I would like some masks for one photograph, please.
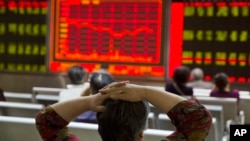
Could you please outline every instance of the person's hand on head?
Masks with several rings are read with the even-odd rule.
[[[101,91],[105,89],[107,89],[115,87],[119,87],[124,86],[128,83],[130,82],[128,81],[122,81],[120,82],[113,82],[109,84],[100,90]]]
[[[100,112],[101,112],[105,110],[105,106],[102,105],[104,100],[105,100],[110,97],[110,94],[109,93],[105,93],[105,90],[103,93],[99,93],[94,95],[90,95],[89,98],[90,98],[89,109],[93,111]],[[121,87],[127,85],[125,84],[129,82],[128,81],[124,81],[120,82],[114,82],[106,86],[99,91],[104,90],[112,88],[116,88]]]
[[[101,93],[109,95],[110,98],[116,100],[122,100],[126,101],[133,102],[141,101],[145,99],[145,95],[146,95],[144,88],[141,86],[133,84],[125,83],[125,85],[119,85],[119,87],[117,87],[118,84],[113,84],[111,87],[108,87],[100,90]],[[115,82],[118,83],[122,83],[120,82]],[[115,85],[117,86],[115,87],[114,85]]]
[[[101,112],[105,110],[105,106],[103,106],[103,101],[109,98],[110,96],[111,95],[107,94],[104,95],[100,93],[97,94],[89,96],[90,100],[89,105],[89,109],[96,112]]]

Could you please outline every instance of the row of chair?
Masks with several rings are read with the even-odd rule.
[[[0,115],[8,117],[10,117],[9,121],[10,120],[13,119],[12,116],[19,117],[34,118],[36,113],[44,107],[42,104],[25,103],[11,102],[0,102],[0,107],[1,111],[5,111],[3,109],[7,110],[7,113],[1,113]],[[151,113],[149,114],[148,121],[147,132],[151,133],[153,133],[148,131],[152,131],[159,130],[166,131],[171,131],[175,130],[175,128],[172,124],[170,120],[166,115],[166,114],[161,113],[154,108],[155,107],[151,107]],[[220,132],[218,132],[219,122],[221,120],[217,120],[216,118],[213,118],[213,125],[211,131],[208,136],[206,140],[207,141],[212,141],[210,140],[216,141],[218,140]],[[223,108],[219,107],[211,106],[207,105],[207,108],[212,111],[214,111],[222,109]],[[152,138],[152,136],[157,136],[153,134],[152,134],[147,138]],[[82,125],[80,124],[82,123],[76,123],[72,125],[78,126],[76,124]],[[156,112],[156,110],[158,114],[157,119],[155,115]],[[80,132],[83,130],[78,130],[76,132]],[[73,128],[73,132],[75,132],[74,130]],[[4,118],[5,120],[7,119],[5,118]]]
[[[193,88],[194,94],[196,96],[210,96],[211,89],[207,89],[197,88]],[[239,91],[239,95],[242,96],[250,95],[250,92],[248,91]]]
[[[0,116],[0,141],[42,141],[42,140],[37,131],[35,125],[35,119],[33,118],[22,117],[4,116]],[[97,131],[98,126],[95,124],[81,123],[75,122],[71,122],[68,126],[71,131],[77,135],[80,139],[80,140],[97,141],[101,141],[100,137]],[[158,141],[162,139],[173,132],[174,131],[167,130],[147,129],[146,129],[144,133],[145,138],[144,141]]]
[[[43,104],[39,104],[29,103],[18,102],[0,101],[0,115],[13,116],[31,117],[35,117],[35,116],[39,110],[41,110],[44,106]]]
[[[37,87],[33,87],[32,90],[32,94],[24,93],[18,93],[20,94],[15,93],[5,92],[5,95],[8,101],[23,101],[37,103],[46,105],[54,103],[58,101],[59,96],[58,96],[61,90],[65,90],[62,88],[55,88]],[[245,93],[240,95],[240,98],[239,109],[245,112],[245,121],[246,123],[250,123],[250,110],[247,109],[250,102],[250,95],[246,94],[248,93],[246,91]],[[205,102],[204,104],[208,103],[208,104],[212,105],[216,104],[217,105],[224,101],[228,101],[227,100],[226,98],[223,98],[223,100],[220,98],[207,98],[210,96],[204,96],[206,95],[201,96],[197,95],[195,96],[201,101]],[[231,107],[227,107],[227,109],[225,109],[225,116],[229,116],[232,117],[232,114],[235,114],[235,111],[231,112],[230,113],[231,109]],[[164,89],[161,87],[155,87],[158,89]],[[230,118],[224,117],[228,120]],[[199,89],[200,92],[203,89]],[[230,110],[226,110],[229,109],[230,109]],[[212,100],[212,104],[211,102]]]

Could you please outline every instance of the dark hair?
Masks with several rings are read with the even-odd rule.
[[[128,102],[119,100],[117,101],[109,99],[107,99],[104,103],[105,107],[106,105],[106,110],[103,112],[98,112],[97,115],[98,127],[98,131],[103,141],[134,141],[145,128],[147,120],[149,110],[147,102],[143,101],[135,102]]]
[[[97,91],[109,84],[113,82],[114,82],[114,80],[112,76],[106,73],[101,73],[95,72],[91,74],[90,81],[90,86],[92,94],[95,94],[99,92]]]
[[[189,81],[190,73],[190,69],[188,67],[184,66],[179,66],[181,67],[176,68],[173,75],[173,79],[177,84],[181,85],[187,83]]]
[[[109,65],[106,63],[102,63],[101,65],[101,69],[108,69]]]
[[[68,72],[68,76],[72,84],[82,84],[84,79],[86,75],[86,73],[85,69],[80,66],[76,66],[78,65],[74,66],[73,66],[69,68]]]
[[[227,74],[223,73],[217,73],[214,77],[214,82],[219,91],[224,91],[224,90],[228,83],[229,83]]]

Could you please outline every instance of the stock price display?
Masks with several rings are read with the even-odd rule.
[[[47,31],[46,19],[47,9],[47,0],[0,0],[0,71],[6,71],[29,72],[46,72],[46,61],[45,63],[46,47],[45,42]]]
[[[185,65],[191,68],[200,67],[205,71],[207,80],[211,80],[214,75],[218,72],[225,72],[230,76],[230,80],[234,82],[250,82],[250,16],[250,2],[191,2],[187,3],[181,2],[173,2],[171,7],[172,21],[171,30],[170,61],[170,76],[176,66],[181,65]],[[177,53],[179,57],[172,56]]]
[[[162,0],[91,0],[56,0],[51,2],[51,20],[50,43],[51,47],[49,63],[51,72],[65,72],[72,64],[80,64],[90,72],[99,69],[102,63],[108,63],[108,70],[111,74],[118,75],[146,76],[161,77],[164,75],[164,69],[162,61],[161,33],[162,17]]]

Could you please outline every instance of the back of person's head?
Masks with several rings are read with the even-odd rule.
[[[184,66],[179,66],[181,67],[176,68],[173,75],[173,80],[178,84],[184,84],[188,82],[189,81],[190,73],[190,69],[188,67]]]
[[[98,93],[99,89],[100,89],[113,82],[114,82],[114,81],[113,77],[109,74],[105,73],[101,73],[95,72],[91,74],[90,79],[90,86],[92,94],[94,94]]]
[[[82,84],[86,75],[86,72],[84,68],[80,66],[75,65],[75,66],[70,67],[68,71],[68,76],[71,82],[71,83],[76,85],[78,84]]]
[[[224,91],[225,87],[227,86],[229,82],[227,74],[226,74],[222,72],[223,73],[217,73],[214,77],[214,81],[215,85],[219,91]]]
[[[200,68],[194,68],[193,70],[192,68],[191,75],[192,80],[196,81],[201,80],[203,80],[204,74],[202,69]]]
[[[149,110],[148,105],[148,103],[144,101],[134,102],[128,102],[119,100],[115,101],[116,100],[107,99],[104,103],[105,107],[106,105],[106,111],[97,113],[98,129],[98,131],[102,139],[102,141],[136,141],[137,138],[142,137],[143,137],[143,130],[145,129]]]

